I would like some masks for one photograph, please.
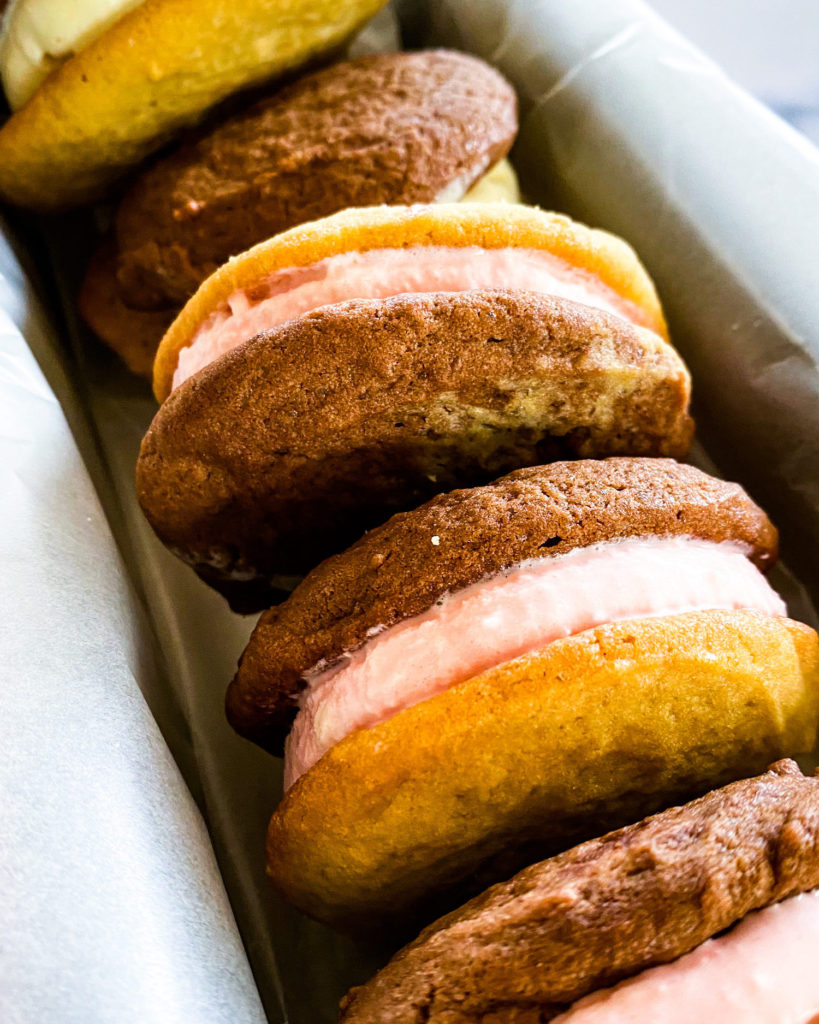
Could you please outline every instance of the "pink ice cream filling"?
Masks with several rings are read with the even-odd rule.
[[[289,787],[331,747],[355,731],[377,725],[401,711],[493,667],[539,649],[555,640],[613,621],[707,609],[751,609],[771,615],[785,615],[785,604],[749,559],[745,548],[732,542],[716,543],[685,537],[643,537],[608,542],[525,562],[444,597],[427,611],[369,636],[363,645],[330,666],[320,664],[307,674],[298,712],[285,747],[285,788]],[[446,541],[446,537],[430,537],[430,558]]]
[[[555,1018],[553,1024],[689,1024],[819,1024],[819,971],[816,966],[816,950],[819,946],[819,889],[750,914],[729,931],[709,940],[690,953],[669,964],[650,968],[619,984],[578,1001],[567,1012]]]
[[[566,298],[613,313],[642,326],[647,316],[637,305],[625,299],[591,273],[543,250],[512,247],[487,250],[477,246],[447,247],[420,245],[399,249],[379,249],[333,255],[310,266],[280,270],[252,289],[252,296],[243,290],[234,293],[223,308],[214,312],[202,324],[189,345],[180,351],[173,379],[173,389],[221,355],[260,333],[317,308],[352,299],[379,299],[406,293],[459,292],[476,289],[520,289]]]

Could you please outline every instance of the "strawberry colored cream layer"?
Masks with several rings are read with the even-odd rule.
[[[477,674],[556,640],[611,621],[708,609],[751,609],[774,615],[785,615],[785,605],[739,545],[679,537],[632,538],[577,549],[564,555],[531,560],[444,597],[428,611],[370,636],[364,645],[331,666],[320,665],[305,677],[307,684],[285,751],[285,787],[289,787],[333,745],[358,729],[370,727]],[[430,558],[447,538],[430,538]]]
[[[750,914],[731,930],[669,964],[647,969],[629,980],[580,1000],[567,1012],[554,1019],[553,1024],[691,1024],[819,1024],[819,971],[816,966],[816,950],[819,946],[819,889]]]
[[[383,298],[406,293],[457,292],[475,289],[521,289],[559,296],[612,312],[641,325],[645,317],[639,307],[625,299],[592,274],[545,251],[520,248],[483,249],[477,246],[445,247],[419,245],[402,249],[385,249],[337,254],[307,267],[283,269],[253,288],[252,297],[242,290],[233,294],[223,309],[215,312],[202,324],[189,346],[181,351],[173,380],[173,388],[220,356],[261,332],[320,307],[356,298]]]

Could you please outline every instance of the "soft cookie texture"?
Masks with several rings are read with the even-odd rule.
[[[158,341],[173,320],[174,310],[139,310],[130,308],[124,304],[120,296],[116,274],[116,248],[112,239],[107,238],[91,259],[77,299],[79,311],[86,322],[93,326],[95,332],[123,361],[131,372],[150,379]]]
[[[373,631],[389,627],[428,610],[442,594],[457,591],[521,562],[562,555],[572,550],[612,540],[645,536],[689,536],[715,542],[730,541],[746,545],[753,561],[764,570],[777,558],[776,529],[741,488],[669,459],[611,458],[556,463],[519,470],[486,486],[439,495],[421,507],[396,516],[314,570],[284,604],[261,615],[227,695],[227,714],[236,730],[277,753],[293,720],[304,675],[321,662],[332,666],[345,652],[359,648]]]
[[[181,307],[201,282],[230,256],[287,229],[349,207],[433,202],[446,190],[454,189],[452,199],[457,201],[482,174],[508,153],[517,131],[516,101],[513,89],[497,72],[476,58],[449,50],[372,56],[336,65],[301,80],[155,165],[143,175],[122,202],[117,215],[118,275],[122,300],[133,308]]]
[[[382,6],[381,0],[198,0],[145,0],[87,46],[56,69],[22,108],[0,130],[0,195],[10,202],[40,210],[61,208],[94,199],[105,185],[153,151],[179,129],[197,120],[206,110],[239,89],[258,84],[340,44]]]
[[[532,866],[426,928],[414,943],[405,948],[368,984],[352,990],[342,1002],[339,1024],[418,1024],[477,1024],[498,1020],[535,1024],[553,1019],[579,998],[652,966],[670,962],[741,920],[750,912],[819,886],[819,778],[805,778],[792,761],[781,761],[760,777],[741,781]]]
[[[463,292],[354,301],[321,308],[227,353],[178,388],[160,410],[142,445],[137,471],[138,499],[158,535],[239,606],[241,580],[253,583],[251,601],[258,602],[260,585],[278,575],[301,573],[399,510],[458,484],[481,483],[511,469],[561,456],[684,455],[691,437],[688,373],[673,349],[653,333],[583,305],[526,292]]]
[[[382,206],[350,209],[290,230],[257,245],[229,261],[203,282],[166,333],[158,350],[154,370],[154,390],[158,401],[164,401],[170,393],[181,350],[190,346],[199,330],[213,315],[222,313],[238,293],[252,296],[264,290],[271,275],[293,268],[306,268],[343,253],[364,253],[381,249],[401,250],[419,246],[501,249],[541,250],[601,283],[632,309],[637,323],[667,339],[667,329],[654,286],[632,249],[624,241],[603,231],[591,229],[564,216],[510,203],[500,210],[492,203],[442,203],[407,207]]]
[[[268,835],[268,872],[276,887],[301,910],[337,927],[354,929],[426,910],[425,903],[448,890],[447,900],[512,874],[526,863],[723,783],[758,772],[774,758],[811,750],[816,740],[819,709],[819,641],[811,628],[784,618],[748,612],[717,610],[615,622],[563,639],[476,676],[373,727],[356,731],[334,746],[290,788],[271,819]]]

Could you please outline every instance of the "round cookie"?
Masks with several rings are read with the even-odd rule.
[[[383,5],[383,0],[236,0],[228,5],[220,0],[145,0],[55,70],[25,105],[0,130],[0,195],[10,202],[40,210],[56,209],[94,199],[105,185],[152,152],[180,128],[197,120],[205,111],[235,91],[262,82],[340,44]]]
[[[356,544],[315,568],[284,604],[261,615],[227,694],[227,716],[236,730],[275,753],[281,753],[308,671],[318,663],[334,664],[346,652],[356,650],[374,633],[427,611],[443,593],[453,593],[516,564],[563,555],[575,549],[627,537],[644,536],[692,536],[717,543],[732,541],[747,545],[753,561],[765,571],[777,558],[777,531],[740,486],[713,478],[693,467],[669,459],[611,458],[602,461],[582,460],[521,469],[487,486],[442,494],[413,511],[397,515],[361,538]],[[430,537],[442,538],[430,559]]]
[[[688,373],[675,351],[655,334],[589,307],[528,292],[462,292],[346,302],[321,308],[232,350],[180,386],[160,409],[143,443],[136,472],[139,502],[159,537],[240,607],[259,607],[260,584],[281,575],[301,574],[395,512],[452,486],[483,482],[511,469],[565,455],[588,457],[622,454],[681,456],[688,450],[691,434]],[[242,580],[254,589],[246,601],[240,593]]]
[[[125,305],[120,298],[115,269],[116,249],[113,240],[109,237],[103,243],[91,259],[77,299],[78,309],[84,320],[93,327],[95,332],[122,360],[133,373],[151,379],[158,338],[166,331],[174,316],[174,310],[134,310]]]
[[[448,203],[407,207],[374,207],[350,209],[290,230],[261,243],[224,264],[199,287],[169,329],[158,349],[154,371],[154,393],[163,402],[172,390],[181,359],[190,356],[203,328],[223,330],[235,320],[237,308],[254,310],[270,297],[271,286],[277,294],[304,270],[309,281],[327,276],[328,262],[349,255],[394,259],[394,254],[435,253],[442,249],[453,249],[470,259],[483,252],[503,251],[525,259],[530,251],[555,271],[550,291],[571,279],[570,289],[576,294],[576,285],[601,291],[628,314],[625,318],[666,338],[668,333],[653,284],[631,248],[622,240],[559,215],[520,205],[497,206],[483,203]],[[209,342],[205,362],[212,360],[212,345],[219,351],[264,329],[254,315],[255,330],[228,343]],[[462,289],[450,287],[433,288],[403,281],[392,293]],[[311,309],[339,299],[319,299]],[[367,273],[368,287],[373,287],[372,274]],[[359,292],[346,298],[367,297]]]
[[[497,1019],[547,1022],[567,1010],[575,1001],[657,965],[673,962],[758,910],[819,887],[819,778],[804,777],[792,761],[781,761],[762,776],[737,782],[681,807],[674,808],[528,868],[428,927],[367,984],[352,990],[342,1002],[339,1024],[416,1024],[417,1020],[480,1022],[492,1011]]]
[[[118,276],[122,300],[134,309],[181,307],[202,281],[233,255],[292,227],[352,207],[459,200],[482,175],[508,153],[517,132],[515,91],[496,71],[474,57],[448,50],[370,56],[335,65],[309,76],[225,122],[196,143],[182,148],[144,173],[122,201],[117,214]]]

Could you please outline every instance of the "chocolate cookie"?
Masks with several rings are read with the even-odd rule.
[[[352,990],[342,1002],[339,1024],[416,1024],[418,1020],[466,1024],[498,1020],[550,1021],[581,997],[652,966],[670,962],[759,909],[819,886],[819,778],[805,778],[792,761],[781,761],[760,777],[742,781],[536,864],[428,927],[368,984]]]
[[[180,386],[161,408],[143,443],[137,470],[138,499],[160,538],[221,589],[221,582],[262,580],[303,572],[393,513],[454,485],[483,482],[513,468],[562,455],[684,455],[693,429],[687,410],[690,381],[678,355],[655,334],[587,306],[526,292],[462,292],[343,302],[306,315],[229,352]]]
[[[443,494],[415,510],[396,516],[311,572],[286,603],[261,615],[227,695],[228,718],[238,731],[278,754],[292,722],[306,673],[318,663],[334,664],[345,653],[359,648],[370,635],[428,610],[442,594],[453,593],[520,562],[559,556],[577,548],[626,537],[654,535],[697,537],[715,542],[734,541],[747,545],[754,562],[765,570],[777,557],[777,532],[766,516],[738,485],[722,481],[668,459],[612,458],[601,461],[562,462],[519,470],[487,486]]]
[[[108,237],[91,259],[77,301],[80,314],[87,323],[92,324],[95,332],[123,361],[131,372],[150,379],[158,340],[167,329],[174,317],[174,310],[143,311],[128,308],[120,298],[115,271],[115,246],[112,239]]]
[[[494,70],[473,56],[444,50],[375,56],[338,64],[300,80],[155,165],[143,175],[122,202],[116,218],[120,294],[124,304],[141,309],[181,307],[200,283],[229,257],[274,234],[349,207],[459,200],[479,177],[508,153],[517,131],[516,98],[511,86]]]

